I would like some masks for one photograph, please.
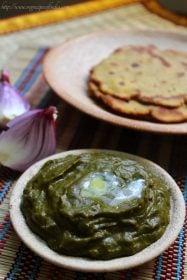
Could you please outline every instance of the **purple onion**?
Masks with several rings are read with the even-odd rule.
[[[7,123],[7,130],[2,132],[0,135],[0,163],[15,170],[20,171],[24,171],[33,164],[47,156],[54,154],[56,149],[55,124],[57,109],[52,106],[45,109],[36,109],[25,113],[17,117],[13,120]]]
[[[27,100],[22,96],[20,94],[15,87],[10,84],[10,82],[9,75],[7,71],[2,71],[1,77],[0,80],[0,125],[4,125],[9,121],[18,116],[30,110],[30,106]]]

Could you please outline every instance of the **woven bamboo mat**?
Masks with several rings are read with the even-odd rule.
[[[139,4],[132,4],[118,8],[117,8],[100,13],[75,19],[63,21],[45,26],[27,30],[23,30],[23,31],[0,36],[0,68],[5,67],[8,59],[11,60],[14,55],[19,47],[29,45],[31,44],[37,46],[53,46],[62,43],[66,40],[76,36],[100,30],[105,30],[111,28],[119,28],[126,27],[130,28],[149,29],[157,30],[160,29],[177,32],[181,32],[187,34],[187,29],[184,27],[178,26],[173,23],[158,16],[148,11],[143,5]]]
[[[39,3],[37,3],[42,5],[34,6],[30,3],[22,5],[18,3],[14,3],[7,5],[6,0],[1,4],[0,11],[6,13],[10,8],[13,12],[15,8],[20,10],[24,7],[25,11],[33,9],[34,13],[26,13],[23,15],[11,17],[4,19],[0,20],[0,34],[18,31],[24,29],[35,27],[52,23],[73,18],[103,11],[114,8],[119,6],[126,5],[137,2],[140,2],[140,0],[88,0],[84,2],[71,5],[68,5],[64,7],[60,7],[60,1],[52,1],[48,3],[48,7]]]
[[[130,4],[136,3],[137,2],[142,3],[151,11],[177,24],[187,26],[187,17],[175,14],[169,11],[163,7],[155,0],[87,0],[82,3],[78,3],[73,5],[69,5],[61,7],[58,0],[56,3],[52,1],[48,3],[48,6],[40,5],[34,6],[30,3],[23,5],[17,3],[7,4],[6,0],[1,4],[0,11],[3,14],[7,15],[8,11],[11,10],[11,14],[13,14],[14,10],[16,11],[20,10],[21,12],[25,11],[36,11],[38,12],[26,13],[18,16],[10,17],[4,19],[0,19],[0,34],[5,34],[11,32],[13,32],[35,27],[49,24],[69,19],[75,18],[100,12],[120,6],[124,6]]]
[[[45,82],[42,75],[42,61],[48,47],[55,45],[75,36],[102,29],[126,27],[173,30],[177,32],[186,32],[186,29],[175,25],[150,13],[138,4],[120,8],[83,18],[68,21],[4,36],[0,39],[0,68],[5,67],[10,70],[13,82],[23,95],[29,99],[33,106],[42,108],[51,105],[57,106],[59,113],[57,121],[57,138],[58,146],[57,151],[65,151],[70,149],[91,148],[97,148],[114,149],[136,154],[145,157],[154,161],[166,169],[176,180],[184,194],[184,198],[187,202],[187,138],[183,136],[170,136],[145,134],[135,131],[113,126],[94,119],[76,110],[58,98]],[[187,279],[187,250],[186,246],[187,236],[187,222],[183,227],[178,238],[172,246],[159,257],[140,267],[124,271],[111,273],[82,273],[58,268],[46,262],[34,254],[19,240],[12,227],[9,216],[8,205],[13,185],[19,174],[1,166],[0,171],[0,279],[14,280],[40,279],[59,280],[83,279],[114,280],[112,279],[136,280],[174,280]]]

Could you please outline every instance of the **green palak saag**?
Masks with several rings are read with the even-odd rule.
[[[170,206],[170,198],[169,191],[162,180],[149,172],[146,168],[137,162],[116,154],[104,152],[92,152],[79,155],[69,155],[64,158],[51,160],[45,163],[38,173],[28,182],[24,191],[21,204],[21,208],[27,223],[33,232],[37,234],[46,241],[49,247],[61,254],[84,257],[101,260],[133,255],[157,240],[162,236],[169,222]]]

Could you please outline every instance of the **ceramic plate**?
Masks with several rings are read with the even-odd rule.
[[[63,44],[49,51],[44,61],[44,74],[49,84],[58,95],[66,101],[78,109],[92,116],[104,121],[117,125],[138,130],[168,134],[187,134],[187,122],[176,124],[163,124],[140,120],[136,120],[121,116],[111,112],[98,104],[89,96],[87,88],[87,78],[91,68],[105,58],[117,48],[123,46],[131,44],[136,45],[144,45],[153,44],[162,49],[171,48],[184,51],[187,50],[187,36],[178,34],[153,31],[127,30],[112,30],[107,32],[95,33],[74,39]]]
[[[109,153],[114,152],[118,155],[122,155],[128,158],[139,162],[152,172],[163,179],[170,190],[171,194],[171,209],[170,213],[171,215],[170,222],[165,232],[161,238],[143,250],[133,256],[118,258],[112,260],[102,261],[91,260],[83,258],[73,257],[58,254],[50,249],[45,242],[32,232],[27,225],[20,209],[20,205],[23,191],[27,183],[37,172],[48,159],[61,158],[71,154],[78,154],[87,152],[104,151],[107,150],[97,150],[90,149],[86,150],[76,150],[60,153],[47,158],[35,164],[26,171],[18,180],[13,190],[10,201],[10,215],[12,223],[18,235],[27,246],[37,254],[46,260],[56,265],[74,270],[97,272],[106,272],[131,268],[142,264],[151,260],[159,255],[171,245],[176,239],[183,224],[185,215],[185,206],[182,194],[178,186],[168,173],[156,164],[148,160],[132,155],[114,151],[106,151]]]

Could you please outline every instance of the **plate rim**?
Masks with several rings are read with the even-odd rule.
[[[49,262],[61,267],[77,271],[92,272],[106,272],[117,271],[134,267],[145,263],[155,258],[168,248],[176,239],[184,223],[185,215],[185,204],[184,199],[179,187],[169,173],[156,163],[145,158],[135,155],[119,151],[103,149],[80,149],[78,150],[71,150],[55,154],[44,159],[34,164],[22,174],[15,184],[11,194],[9,207],[10,209],[10,216],[14,229],[22,241],[34,252],[41,257]],[[174,232],[171,237],[169,229],[174,222],[170,221],[168,227],[162,237],[151,245],[133,256],[127,257],[123,257],[105,261],[91,261],[83,258],[71,257],[59,254],[50,249],[45,243],[44,241],[31,231],[27,225],[20,209],[21,197],[24,188],[29,179],[36,173],[45,162],[51,159],[62,157],[64,157],[70,154],[77,154],[89,152],[100,152],[102,151],[110,153],[121,154],[149,166],[149,168],[156,170],[163,178],[167,180],[167,185],[171,184],[170,189],[175,193],[175,197],[172,192],[171,199],[173,207],[172,211],[173,213],[175,203],[180,211],[176,222],[175,223]],[[167,234],[167,242],[161,242],[164,237]],[[42,249],[43,245],[47,250],[49,257]],[[141,255],[147,250],[149,254],[145,254],[143,259]],[[160,246],[160,242],[162,246],[153,247],[157,244]],[[136,262],[133,261],[135,255]],[[151,251],[151,258],[149,251]],[[20,231],[20,225],[22,226]]]
[[[43,63],[43,73],[46,80],[49,85],[59,97],[75,108],[84,113],[99,120],[118,126],[139,131],[160,134],[168,134],[183,135],[187,134],[187,122],[175,123],[160,123],[152,122],[130,118],[123,116],[118,115],[109,110],[104,111],[103,108],[97,105],[99,112],[95,112],[95,110],[89,108],[85,108],[81,103],[77,102],[73,95],[69,93],[62,88],[60,94],[57,86],[56,88],[55,81],[51,80],[50,73],[51,62],[53,61],[53,58],[57,53],[62,51],[68,47],[69,45],[76,44],[77,41],[84,40],[88,40],[98,36],[109,35],[119,33],[119,34],[128,33],[140,33],[148,35],[151,34],[151,35],[156,34],[164,36],[170,36],[182,38],[185,41],[187,41],[187,37],[183,32],[179,33],[171,31],[148,29],[121,28],[121,29],[112,28],[107,30],[94,32],[72,38],[57,46],[49,50],[47,54],[45,55]],[[92,106],[92,103],[89,105]]]

